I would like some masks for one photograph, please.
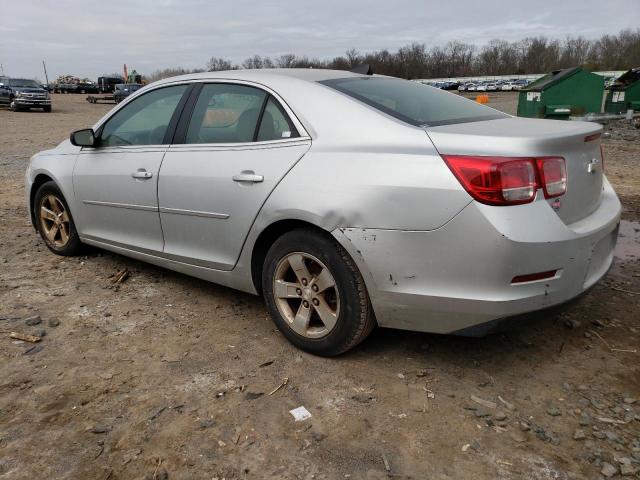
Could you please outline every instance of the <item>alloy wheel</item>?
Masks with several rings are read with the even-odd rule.
[[[321,338],[329,334],[335,326],[340,312],[340,298],[334,277],[327,266],[317,258],[309,254],[301,252],[293,252],[282,258],[276,267],[273,280],[273,294],[277,309],[292,330],[303,337],[316,339]]]
[[[65,247],[69,240],[70,234],[70,217],[62,201],[56,196],[52,194],[48,194],[41,200],[39,214],[40,224],[45,237],[50,244],[57,248]]]

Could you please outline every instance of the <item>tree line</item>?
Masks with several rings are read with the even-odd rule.
[[[592,70],[623,70],[640,66],[640,29],[633,30],[627,29],[613,35],[607,34],[597,39],[588,39],[582,36],[568,36],[563,40],[547,38],[543,36],[529,37],[513,42],[496,39],[481,47],[458,41],[452,41],[443,46],[428,47],[423,43],[412,43],[393,52],[385,49],[368,53],[362,53],[354,49],[348,50],[344,55],[325,60],[292,54],[286,54],[273,58],[266,56],[254,55],[237,64],[225,58],[211,57],[203,69],[170,68],[156,71],[146,77],[150,81],[187,73],[240,69],[283,68],[325,68],[347,70],[361,64],[369,64],[375,73],[410,79],[494,75],[535,74],[580,65]]]

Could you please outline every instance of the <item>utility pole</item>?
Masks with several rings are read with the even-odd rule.
[[[45,61],[43,59],[42,64],[43,62],[43,66],[46,82],[47,86],[49,83],[46,67]]]
[[[3,76],[5,76],[4,71],[3,64],[0,64],[0,69],[2,77]]]

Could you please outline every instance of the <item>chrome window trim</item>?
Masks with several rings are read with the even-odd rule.
[[[299,136],[288,140],[312,139],[311,137],[301,122],[283,98],[276,92],[269,87],[261,83],[237,79],[217,78],[207,78],[205,79],[179,80],[164,83],[153,87],[147,86],[140,89],[130,95],[105,116],[98,121],[92,128],[96,132],[117,113],[120,109],[125,107],[128,103],[139,96],[161,88],[165,88],[171,86],[182,85],[218,83],[245,85],[260,89],[273,96],[287,114],[299,133]],[[197,144],[200,145],[238,145],[232,144],[214,143],[216,144]],[[267,141],[263,142],[247,142],[244,144],[253,144],[273,142],[274,141]]]
[[[272,148],[281,148],[302,145],[306,145],[310,143],[310,138],[303,138],[297,137],[292,139],[282,139],[257,142],[229,143],[211,143],[171,144],[168,151],[218,151],[241,150],[252,150]]]

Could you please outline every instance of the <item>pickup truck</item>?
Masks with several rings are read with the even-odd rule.
[[[49,92],[34,80],[17,78],[3,78],[0,84],[0,104],[8,105],[11,111],[27,110],[34,108],[41,108],[46,112],[51,112],[52,108]]]

